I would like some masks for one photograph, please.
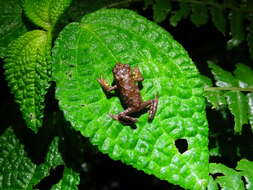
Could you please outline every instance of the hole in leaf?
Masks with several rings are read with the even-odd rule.
[[[224,176],[224,174],[222,173],[214,173],[216,174],[212,174],[210,175],[214,178],[212,179],[215,179],[219,177]]]
[[[38,184],[33,187],[33,189],[51,189],[52,185],[53,185],[59,182],[62,177],[63,177],[63,173],[64,167],[63,165],[60,165],[55,168],[56,169],[51,169],[50,172],[49,176],[46,177],[41,180]]]
[[[188,143],[186,139],[177,139],[175,142],[175,144],[178,150],[181,154],[188,150]]]

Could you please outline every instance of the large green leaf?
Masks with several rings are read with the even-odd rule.
[[[24,118],[27,124],[33,131],[37,132],[38,128],[42,125],[42,121],[44,104],[44,97],[46,93],[47,87],[48,89],[51,72],[50,53],[51,39],[47,32],[39,30],[33,30],[35,31],[28,32],[14,41],[10,44],[6,60],[4,61],[6,62],[4,66],[5,70],[6,79],[11,90],[14,95],[16,101],[19,105]]]
[[[52,30],[54,26],[57,22],[60,16],[65,10],[69,5],[71,2],[71,0],[24,0],[24,8],[25,12],[28,17],[32,22],[46,30]]]
[[[0,189],[11,190],[18,190],[16,189],[28,190],[33,189],[34,186],[40,182],[40,180],[49,175],[50,169],[54,169],[57,165],[64,164],[58,150],[58,138],[54,139],[49,148],[49,151],[43,164],[37,165],[30,160],[27,156],[23,145],[21,144],[11,128],[8,128],[0,137],[0,181]]]
[[[7,0],[9,1],[4,0],[0,0],[0,11],[1,9],[0,20],[0,58],[2,58],[6,55],[7,47],[10,42],[26,32],[27,29],[22,21],[22,9],[21,5],[20,0]]]
[[[110,10],[102,10],[86,15],[80,23],[72,23],[63,30],[56,41],[53,51],[53,75],[57,85],[56,96],[59,101],[60,107],[64,112],[66,119],[70,121],[73,127],[91,140],[92,144],[97,145],[100,151],[109,155],[112,159],[121,161],[147,173],[189,189],[205,189],[208,181],[208,132],[203,94],[203,84],[195,66],[182,46],[175,41],[172,36],[158,26],[133,12],[128,10],[108,9]],[[111,83],[113,79],[112,74],[112,69],[117,61],[139,67],[144,79],[141,94],[144,100],[149,100],[159,94],[159,101],[157,114],[152,122],[147,121],[147,113],[141,115],[136,124],[136,130],[110,118],[109,113],[116,114],[123,110],[118,97],[107,98],[96,79],[101,76]],[[185,139],[188,145],[186,152],[180,153],[175,145],[178,139]]]

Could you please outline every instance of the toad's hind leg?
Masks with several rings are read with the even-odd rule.
[[[127,108],[126,110],[122,112],[117,115],[110,115],[112,118],[126,124],[129,123],[129,124],[133,124],[138,121],[136,120],[138,119],[128,116],[128,115],[135,112],[135,109],[133,108]]]
[[[149,115],[148,119],[150,120],[148,121],[152,121],[156,113],[157,109],[158,102],[158,98],[156,95],[155,99],[143,102],[142,106],[142,110],[143,109],[147,107],[149,107],[149,112],[148,110]]]

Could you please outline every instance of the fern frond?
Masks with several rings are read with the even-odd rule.
[[[216,87],[206,88],[205,96],[208,102],[212,104],[213,108],[218,110],[223,107],[227,106],[231,113],[234,115],[235,125],[234,129],[236,133],[241,133],[242,127],[245,124],[250,124],[253,132],[253,94],[252,96],[253,88],[253,71],[247,66],[243,64],[237,64],[235,70],[233,74],[229,72],[224,70],[217,65],[209,61],[208,65],[216,81]],[[205,83],[211,86],[210,83]]]

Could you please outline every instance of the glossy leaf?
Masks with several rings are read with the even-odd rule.
[[[49,151],[47,155],[44,163],[39,165],[34,164],[27,156],[23,145],[21,144],[11,128],[8,128],[0,137],[0,151],[1,149],[0,156],[0,189],[5,189],[14,190],[18,189],[27,190],[33,189],[36,184],[40,182],[40,180],[49,175],[50,169],[54,168],[58,165],[62,164],[63,162],[60,155],[58,151],[58,138],[54,139],[49,148]]]
[[[16,101],[19,105],[24,118],[27,124],[33,131],[37,132],[38,128],[42,125],[42,121],[44,105],[44,97],[49,84],[51,68],[50,61],[50,45],[51,40],[47,33],[43,31],[39,30],[35,30],[25,34],[14,41],[10,45],[4,67],[5,69],[5,76],[12,93],[13,93]]]
[[[1,12],[0,17],[0,26],[1,24],[0,31],[0,58],[4,58],[6,56],[8,44],[13,40],[14,40],[26,32],[27,30],[23,22],[22,21],[22,9],[21,5],[20,0],[10,0],[4,1],[6,0],[1,0],[0,3],[0,8]]]
[[[239,161],[237,165],[236,170],[239,170],[240,175],[244,176],[246,181],[246,189],[249,190],[253,190],[253,162],[246,159],[243,159]]]
[[[239,80],[239,86],[243,88],[252,87],[253,90],[253,72],[250,67],[244,64],[236,64],[236,68],[234,72],[235,77]]]
[[[207,23],[208,21],[208,11],[207,7],[199,4],[193,4],[191,5],[192,9],[191,20],[196,26],[199,26]]]
[[[31,21],[35,24],[41,27],[46,30],[52,30],[54,26],[57,22],[60,16],[65,10],[69,5],[71,2],[71,0],[24,0],[24,9],[26,14]]]
[[[191,12],[191,8],[190,8],[189,4],[185,3],[179,3],[180,8],[178,9],[180,10],[175,11],[175,12],[170,18],[170,24],[175,27],[182,19],[187,17],[190,13]]]
[[[168,14],[171,10],[171,4],[170,0],[155,0],[155,2],[153,6],[153,15],[155,22],[162,22],[166,18]]]
[[[217,174],[222,174],[222,176],[218,175],[215,179],[215,182],[219,184],[220,185],[222,189],[237,190],[244,190],[244,185],[242,180],[241,179],[241,175],[234,170],[222,164],[219,164],[211,163],[209,169],[210,169],[210,173],[214,175]]]
[[[207,123],[205,115],[205,107],[203,95],[203,84],[196,68],[184,49],[165,31],[158,26],[133,12],[128,10],[109,9],[99,11],[86,15],[80,23],[71,23],[60,34],[53,49],[53,74],[57,85],[56,96],[67,120],[69,120],[74,128],[90,139],[93,145],[97,145],[100,151],[109,155],[112,159],[121,161],[147,173],[189,189],[205,189],[208,179],[208,156]],[[109,113],[116,114],[123,110],[118,97],[107,98],[96,79],[101,76],[112,83],[112,69],[117,61],[139,67],[144,79],[141,94],[144,100],[149,100],[159,94],[159,102],[157,114],[152,122],[147,121],[147,113],[141,115],[136,124],[136,130],[110,118]],[[185,139],[188,145],[187,152],[180,153],[175,144],[176,139]]]
[[[241,92],[239,91],[229,91],[231,92],[226,92],[225,95],[227,99],[228,107],[231,112],[234,116],[235,125],[234,129],[236,133],[240,133],[243,125],[248,123],[248,115],[247,117],[248,112],[248,108],[246,96]]]
[[[77,173],[71,169],[66,167],[65,166],[63,174],[63,178],[56,184],[52,186],[51,190],[64,190],[62,189],[71,190],[77,190],[78,188],[79,181],[80,181],[78,173]]]

